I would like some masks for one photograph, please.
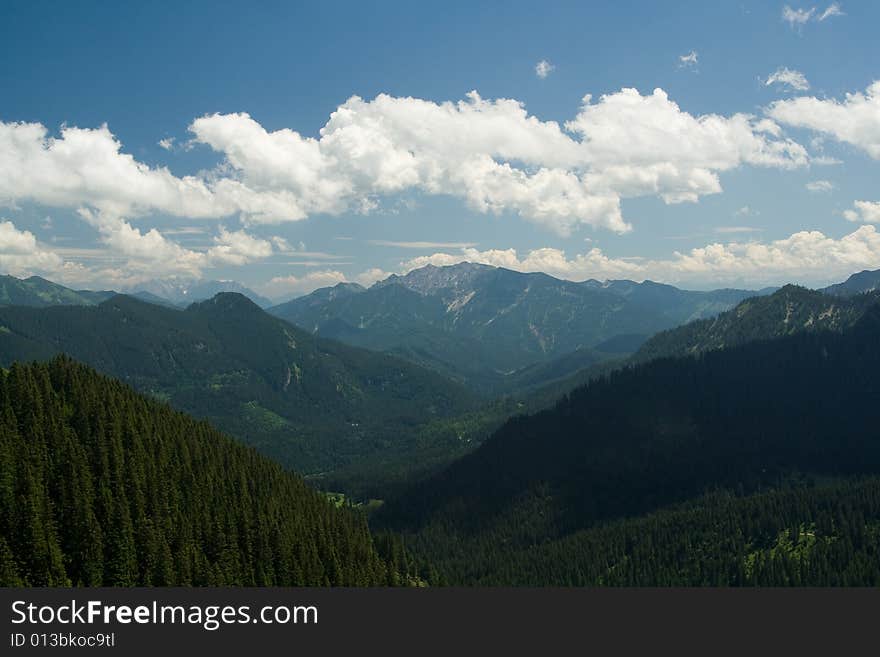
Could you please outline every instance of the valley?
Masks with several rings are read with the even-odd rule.
[[[427,268],[365,289],[336,285],[297,300],[300,311],[339,327],[339,316],[374,309],[361,337],[381,352],[351,345],[281,319],[278,306],[265,311],[239,293],[225,292],[185,308],[123,295],[75,292],[45,281],[7,282],[7,296],[29,301],[0,307],[0,364],[22,374],[21,363],[50,361],[36,389],[93,374],[66,358],[74,359],[148,396],[155,415],[169,406],[212,424],[325,493],[323,504],[371,526],[376,561],[366,577],[393,583],[572,585],[733,585],[872,582],[878,575],[869,565],[879,544],[876,473],[880,470],[877,370],[878,298],[866,275],[820,292],[790,285],[740,299],[745,292],[692,293],[646,283],[573,284],[476,267]],[[99,559],[90,571],[72,571],[56,559],[74,549],[64,533],[40,548],[0,544],[7,581],[50,582],[129,581]],[[530,330],[502,344],[488,359],[516,350],[519,367],[478,382],[446,355],[497,342],[483,333],[504,322],[526,322],[538,312],[569,321],[542,325],[553,341],[541,343]],[[129,564],[131,581],[304,581],[305,573],[279,575],[231,569],[218,580],[206,570],[159,574]],[[672,535],[700,544],[706,558],[684,561]],[[23,458],[13,431],[5,442],[10,464]],[[842,546],[858,559],[844,569],[831,566]],[[7,500],[19,489],[23,470],[7,472]],[[22,567],[22,550],[37,550],[38,561]],[[162,550],[178,551],[180,539],[169,535]],[[593,337],[574,343],[575,325]],[[650,336],[633,330],[646,325],[660,327]],[[450,312],[455,293],[468,299]],[[12,377],[8,395],[23,389]],[[138,546],[133,559],[151,558]],[[63,393],[46,388],[41,399]]]

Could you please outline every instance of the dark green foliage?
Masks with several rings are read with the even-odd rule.
[[[428,555],[453,583],[476,585],[555,586],[880,586],[880,479],[815,486],[803,485],[741,497],[719,491],[676,507],[663,509],[643,517],[609,522],[559,538],[522,546],[499,557],[497,543],[507,538],[496,527],[474,539],[465,538],[463,546],[451,555],[443,550],[448,539],[436,530],[420,533],[415,547],[419,554]]]
[[[691,355],[706,351],[739,345],[756,340],[764,340],[797,333],[827,330],[840,331],[853,325],[871,305],[877,301],[878,295],[864,295],[842,298],[788,284],[772,295],[747,299],[731,310],[713,318],[695,321],[677,328],[661,332],[649,339],[632,358],[633,362],[642,362],[656,358]]]
[[[224,293],[180,312],[119,295],[95,307],[0,308],[0,365],[23,360],[43,360],[62,352],[168,402],[178,409],[206,419],[290,467],[306,473],[324,472],[352,464],[368,454],[397,454],[409,436],[435,420],[470,411],[476,405],[471,394],[437,374],[398,359],[314,337],[270,315],[239,294]]]
[[[415,552],[441,566],[438,554],[455,567],[443,573],[454,581],[496,580],[505,563],[521,550],[623,517],[639,516],[720,488],[748,493],[776,483],[794,471],[838,477],[880,473],[880,307],[872,306],[850,330],[806,333],[701,354],[696,358],[664,359],[615,371],[570,394],[549,411],[511,420],[480,447],[428,481],[411,487],[381,510],[376,518],[386,527],[408,530],[416,536]],[[475,564],[470,555],[476,552],[488,553]]]
[[[338,509],[278,465],[217,432],[210,425],[192,419],[62,356],[46,364],[14,365],[0,375],[0,586],[266,585],[379,585],[396,579],[377,554],[363,517],[347,509]]]

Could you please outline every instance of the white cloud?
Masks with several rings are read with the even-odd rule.
[[[294,245],[291,245],[289,241],[279,236],[274,236],[269,239],[279,253],[288,254],[296,253],[297,249]],[[304,243],[300,242],[303,248],[300,250],[304,250]]]
[[[104,249],[96,252],[95,258],[102,261],[116,261],[124,266],[117,269],[87,268],[63,261],[60,256],[63,250],[53,252],[59,259],[53,268],[43,268],[49,273],[54,273],[60,282],[73,282],[88,283],[95,281],[103,285],[117,284],[121,287],[128,287],[144,280],[160,277],[176,277],[201,278],[205,269],[224,265],[239,266],[271,256],[274,251],[271,241],[253,237],[244,231],[230,231],[221,226],[210,247],[203,251],[188,249],[169,239],[161,232],[154,228],[144,231],[133,226],[126,220],[110,213],[95,212],[82,207],[77,214],[97,231]],[[68,250],[71,255],[76,251]]]
[[[472,262],[527,272],[543,272],[558,277],[573,280],[580,280],[598,275],[605,277],[638,276],[641,270],[640,265],[621,259],[612,259],[605,256],[599,248],[594,248],[583,254],[576,255],[571,259],[567,259],[564,251],[553,248],[543,248],[535,249],[520,257],[514,248],[503,250],[495,249],[483,251],[472,249],[462,249],[459,254],[437,253],[427,256],[421,256],[402,263],[401,270],[405,272],[431,264],[437,266],[456,264],[460,262]]]
[[[169,151],[173,149],[175,141],[175,137],[168,137],[161,139],[157,142],[159,146],[165,150]]]
[[[843,101],[805,97],[777,101],[770,105],[767,112],[770,117],[781,123],[797,127],[809,129],[829,135],[842,142],[848,143],[867,152],[873,159],[880,159],[880,80],[872,83],[865,92],[847,93]]]
[[[814,17],[816,10],[815,8],[805,9],[794,9],[787,5],[784,5],[782,12],[782,20],[790,24],[790,26],[799,28],[808,22]]]
[[[547,78],[550,73],[555,70],[555,66],[546,60],[542,59],[535,66],[535,72],[538,77],[542,79]]]
[[[679,276],[682,280],[711,277],[719,280],[744,278],[751,280],[768,282],[784,280],[809,281],[846,276],[859,269],[880,267],[880,236],[872,226],[864,226],[839,239],[830,238],[818,231],[801,231],[787,238],[765,243],[760,242],[713,244],[684,253],[677,253],[670,262],[656,267],[662,272],[664,265],[670,269],[667,277]]]
[[[827,180],[816,180],[806,183],[805,188],[809,191],[815,193],[827,193],[833,191],[835,187],[833,183]]]
[[[845,14],[842,10],[840,4],[836,2],[834,2],[825,9],[822,13],[818,15],[817,20],[821,22],[829,18],[837,16],[844,16]]]
[[[185,275],[195,277],[200,276],[202,270],[208,263],[204,254],[187,249],[167,239],[155,227],[145,232],[132,226],[128,221],[113,214],[104,212],[95,212],[82,208],[77,212],[84,220],[99,232],[101,241],[115,254],[125,257],[128,267],[133,275],[138,274],[154,277],[158,275]]]
[[[40,246],[35,237],[30,231],[19,231],[11,221],[5,220],[0,223],[0,267],[3,271],[19,275],[32,273],[38,271],[55,271],[62,267],[64,261],[56,254]]]
[[[60,137],[50,137],[45,127],[34,123],[0,123],[0,202],[31,201],[50,206],[75,208],[85,206],[119,215],[129,215],[157,211],[179,216],[203,217],[231,214],[236,207],[215,197],[204,180],[191,176],[177,178],[164,168],[152,168],[121,152],[121,145],[110,132],[106,125],[96,129],[84,129],[67,126],[62,128]]]
[[[679,68],[690,68],[695,69],[699,62],[699,57],[697,51],[693,50],[688,53],[684,55],[681,55],[678,57],[679,61]]]
[[[789,24],[793,28],[800,29],[805,25],[811,21],[820,23],[835,16],[846,16],[838,2],[833,2],[820,12],[815,6],[808,9],[793,9],[786,4],[782,9],[782,20]]]
[[[254,260],[265,259],[273,254],[273,246],[270,241],[253,237],[242,230],[231,232],[221,226],[219,235],[214,238],[215,245],[207,251],[207,259],[212,263],[229,264],[239,266]],[[272,238],[276,243],[279,238]]]
[[[342,272],[334,270],[321,270],[307,273],[301,276],[292,275],[280,277],[275,277],[258,288],[260,293],[274,299],[291,298],[307,294],[319,288],[333,286],[342,282],[348,282],[346,276]]]
[[[782,137],[777,124],[742,114],[693,116],[683,111],[660,89],[645,97],[631,88],[592,101],[588,95],[579,113],[562,128],[556,123],[529,116],[520,102],[504,99],[487,102],[472,92],[464,102],[439,104],[418,99],[380,95],[370,102],[354,96],[336,110],[315,140],[288,129],[268,132],[247,114],[213,115],[197,119],[191,127],[196,139],[224,155],[239,184],[254,193],[284,198],[303,216],[322,213],[336,214],[373,203],[376,197],[414,189],[424,193],[457,196],[480,212],[512,212],[564,234],[581,223],[625,233],[629,228],[620,211],[621,198],[658,195],[668,203],[698,200],[701,195],[721,192],[718,173],[742,165],[793,167],[808,163],[804,147]],[[249,215],[249,221],[280,221],[268,211]]]
[[[792,28],[800,30],[805,24],[811,21],[816,22],[822,22],[832,17],[841,16],[845,15],[839,3],[835,2],[826,7],[823,11],[818,11],[816,7],[812,7],[808,9],[794,9],[787,5],[784,6],[782,12],[782,20],[788,23]]]
[[[849,209],[843,212],[845,219],[853,222],[880,223],[880,202],[860,201],[854,201],[854,209]]]
[[[807,91],[810,87],[809,83],[804,74],[796,70],[792,70],[785,67],[780,67],[764,81],[765,86],[778,85],[794,90],[801,91]]]
[[[647,279],[679,284],[721,284],[746,281],[753,285],[774,284],[784,281],[828,281],[847,276],[856,270],[880,268],[880,236],[873,226],[863,226],[839,239],[829,237],[818,231],[802,231],[782,240],[714,243],[685,252],[676,252],[668,259],[636,259],[607,257],[598,247],[569,259],[562,250],[550,248],[537,249],[520,256],[515,249],[478,251],[474,249],[465,249],[458,253],[438,253],[409,260],[400,266],[403,272],[430,264],[441,266],[470,261],[522,271],[542,271],[561,278],[578,281],[590,278],[605,279],[625,277],[640,280]]]
[[[355,277],[355,281],[365,287],[369,287],[376,282],[384,279],[391,275],[391,273],[378,268],[372,268],[363,272],[362,272]]]
[[[583,224],[623,233],[631,228],[620,213],[621,198],[658,195],[667,203],[690,202],[722,190],[718,174],[744,164],[788,168],[808,163],[805,148],[783,137],[777,123],[743,114],[694,116],[683,111],[659,89],[644,97],[636,89],[624,89],[593,102],[588,95],[578,114],[564,126],[529,115],[521,103],[511,99],[483,100],[473,91],[465,101],[440,103],[381,95],[369,102],[354,96],[334,111],[316,139],[287,129],[268,132],[247,114],[209,115],[192,122],[193,143],[206,144],[223,156],[223,162],[211,172],[179,177],[163,167],[150,167],[126,153],[106,125],[94,130],[65,126],[55,138],[40,124],[0,123],[0,203],[32,202],[50,206],[89,209],[100,215],[134,217],[157,213],[194,218],[219,218],[238,213],[245,224],[295,221],[314,215],[375,210],[379,198],[408,190],[458,197],[480,212],[512,212],[564,234]]]

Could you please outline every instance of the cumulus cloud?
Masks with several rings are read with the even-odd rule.
[[[460,197],[479,212],[514,212],[565,235],[580,223],[624,233],[630,228],[620,212],[621,198],[658,195],[668,203],[695,201],[702,195],[721,192],[719,173],[741,165],[795,167],[808,163],[805,148],[782,136],[778,124],[743,114],[694,116],[681,110],[661,89],[643,97],[636,89],[625,89],[593,101],[588,95],[576,116],[564,126],[529,115],[521,103],[506,99],[486,101],[473,91],[465,101],[440,103],[381,95],[369,102],[354,96],[334,112],[316,140],[287,129],[269,132],[247,114],[209,115],[196,120],[191,127],[196,140],[220,152],[244,189],[286,198],[299,216],[371,207],[377,197],[409,190]],[[281,220],[269,212],[249,215],[251,222]]]
[[[765,86],[776,85],[799,91],[807,91],[810,87],[809,83],[804,74],[796,70],[789,69],[786,67],[780,67],[774,73],[770,74],[764,82]]]
[[[11,221],[5,220],[0,223],[0,267],[5,272],[19,275],[32,273],[36,271],[58,271],[63,265],[63,261],[58,255],[40,245],[31,231],[18,230]]]
[[[871,226],[865,226],[839,239],[829,237],[818,231],[801,231],[787,238],[766,243],[760,242],[713,244],[676,255],[668,264],[672,272],[685,279],[710,275],[720,280],[727,278],[743,278],[771,280],[810,280],[847,275],[860,268],[876,268],[880,263],[880,235]]]
[[[555,70],[555,66],[546,60],[542,59],[535,66],[535,73],[538,78],[543,79],[547,78],[550,73]]]
[[[874,81],[865,92],[847,93],[843,101],[832,99],[821,99],[814,97],[801,97],[773,102],[767,110],[767,114],[776,121],[788,125],[817,131],[864,150],[874,159],[880,159],[880,81]]]
[[[206,256],[209,262],[242,266],[250,261],[263,259],[273,255],[273,245],[270,241],[253,237],[242,230],[231,232],[221,226],[219,235],[214,238],[215,245],[208,250]],[[279,238],[273,238],[273,242],[278,243]]]
[[[49,206],[66,207],[88,206],[97,210],[123,215],[157,211],[177,216],[203,217],[230,214],[235,208],[219,203],[204,180],[192,176],[176,177],[165,168],[152,168],[135,160],[133,156],[121,152],[121,144],[110,132],[106,125],[96,129],[85,129],[67,126],[62,128],[60,137],[50,137],[45,127],[35,123],[0,123],[0,202],[31,201]]]
[[[848,220],[853,222],[880,223],[880,202],[860,201],[855,201],[853,205],[853,209],[844,210],[844,217]]]
[[[379,268],[372,268],[358,274],[355,278],[355,282],[367,287],[378,281],[383,280],[392,274]]]
[[[599,248],[594,248],[583,254],[579,254],[568,259],[563,250],[545,247],[529,251],[521,257],[515,249],[494,249],[482,251],[473,248],[463,249],[458,254],[440,253],[417,257],[403,263],[401,269],[405,272],[431,264],[437,266],[453,265],[462,262],[472,262],[526,272],[543,272],[561,278],[576,280],[601,276],[607,278],[626,276],[639,276],[643,268],[635,262],[629,260],[608,258]]]
[[[306,273],[300,276],[292,275],[276,277],[259,287],[259,291],[269,297],[275,299],[292,298],[304,295],[320,288],[332,286],[342,282],[348,282],[346,275],[338,270],[323,270]]]
[[[783,136],[775,121],[743,114],[694,116],[682,110],[660,89],[644,96],[632,88],[591,100],[587,95],[575,117],[563,126],[528,114],[521,102],[508,99],[484,100],[474,91],[463,101],[438,103],[381,94],[370,102],[354,96],[335,110],[316,138],[287,128],[269,132],[246,113],[201,116],[190,125],[194,143],[210,146],[223,160],[212,172],[178,177],[165,167],[151,167],[128,155],[106,125],[94,130],[65,126],[56,138],[38,123],[0,123],[0,202],[30,201],[50,206],[93,209],[97,214],[133,217],[156,213],[193,218],[223,218],[237,213],[245,224],[292,222],[312,215],[373,211],[382,197],[410,190],[458,197],[477,211],[491,213],[513,212],[565,235],[580,224],[622,232],[630,229],[620,210],[621,198],[658,195],[667,203],[690,202],[722,190],[718,174],[741,165],[793,168],[809,162],[805,148]]]
[[[542,271],[567,280],[604,279],[625,277],[639,280],[648,279],[680,284],[713,282],[719,284],[748,280],[752,284],[777,284],[781,281],[826,281],[846,276],[859,269],[875,269],[880,267],[880,235],[873,226],[863,226],[839,239],[829,237],[818,231],[802,231],[783,239],[768,242],[752,241],[717,242],[683,252],[675,252],[671,258],[663,259],[611,258],[595,247],[584,254],[567,257],[564,251],[551,248],[535,249],[521,256],[515,249],[478,251],[474,249],[464,249],[458,253],[437,253],[412,259],[401,264],[402,271],[408,271],[428,264],[449,265],[464,261],[481,263],[522,271]]]
[[[117,283],[122,287],[128,287],[141,281],[157,277],[176,277],[201,278],[205,269],[224,265],[239,266],[271,256],[274,252],[271,241],[254,237],[242,230],[230,231],[221,226],[211,246],[203,251],[186,248],[168,238],[156,228],[145,230],[132,226],[130,222],[111,213],[93,211],[82,207],[77,214],[97,231],[104,250],[100,255],[102,260],[112,259],[122,262],[125,266],[117,270],[102,268],[87,269],[73,262],[63,261],[58,252],[51,252],[54,260],[43,266],[34,265],[32,269],[53,274],[62,282],[97,283],[104,285]]]
[[[815,193],[827,193],[833,191],[835,187],[833,183],[827,180],[816,180],[806,183],[805,188],[809,191]]]
[[[199,276],[203,268],[208,264],[204,254],[183,247],[167,238],[154,228],[143,232],[124,219],[114,214],[105,212],[95,212],[82,207],[78,212],[81,218],[97,230],[103,243],[114,253],[125,257],[132,273],[138,272],[146,275],[150,274]]]

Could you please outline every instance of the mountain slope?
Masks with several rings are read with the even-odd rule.
[[[826,287],[822,291],[828,294],[839,296],[850,296],[880,290],[880,270],[870,271],[866,270],[852,275],[844,282]]]
[[[511,390],[510,376],[517,370],[593,347],[619,335],[648,334],[724,310],[753,293],[743,291],[689,292],[649,282],[639,284],[629,281],[573,283],[539,273],[524,273],[481,265],[467,263],[446,267],[426,267],[376,283],[370,289],[332,287],[272,308],[270,312],[319,335],[376,350],[388,351],[452,376],[484,392],[496,393]]]
[[[450,582],[484,586],[725,586],[880,586],[880,478],[817,482],[806,480],[744,496],[718,491],[642,516],[617,520],[505,552],[502,564],[491,542],[469,542],[467,560],[452,558],[433,546],[442,545],[445,537],[424,533],[413,546],[421,553],[429,553]]]
[[[206,418],[285,464],[305,473],[324,472],[356,461],[368,454],[397,450],[410,433],[432,421],[472,409],[474,403],[468,392],[436,374],[400,360],[316,338],[270,315],[239,294],[224,293],[180,312],[119,295],[95,307],[0,308],[0,363],[7,365],[14,361],[45,359],[63,352],[197,417]]]
[[[440,474],[408,490],[382,510],[378,519],[386,525],[410,530],[424,557],[447,552],[447,574],[459,572],[459,582],[499,576],[511,556],[523,549],[623,517],[642,515],[719,487],[750,492],[800,472],[836,477],[880,473],[880,329],[880,306],[873,304],[852,327],[842,331],[809,332],[702,353],[698,358],[665,358],[617,371],[573,392],[550,410],[509,421],[485,443]],[[469,554],[479,548],[492,554],[471,568]]]
[[[702,352],[802,332],[826,330],[840,331],[854,324],[876,300],[876,296],[865,295],[860,297],[842,298],[792,285],[787,285],[771,295],[747,299],[731,310],[710,319],[699,320],[655,335],[646,342],[633,357],[634,361],[641,362],[655,358],[691,355]]]
[[[0,305],[15,305],[37,307],[44,307],[56,305],[94,305],[116,294],[112,292],[76,291],[37,276],[32,276],[26,279],[21,279],[8,275],[2,275],[0,279]]]
[[[64,357],[45,364],[15,365],[0,374],[0,586],[377,585],[387,581],[388,571],[376,552],[363,519],[332,504],[276,464],[224,436],[205,423],[198,422]]]

